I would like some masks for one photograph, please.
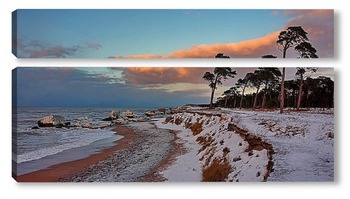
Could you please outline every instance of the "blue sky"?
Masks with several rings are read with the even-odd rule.
[[[318,12],[303,12],[280,10],[102,10],[52,10],[48,9],[38,10],[17,10],[17,45],[18,51],[16,56],[23,57],[91,57],[96,58],[119,57],[126,57],[134,55],[170,55],[174,52],[193,48],[201,45],[226,44],[235,44],[245,41],[261,38],[281,30],[290,23],[301,18],[316,17],[315,22],[322,21],[333,24],[333,10],[327,15]],[[307,22],[306,27],[314,25],[308,19],[301,22],[294,22],[302,25]],[[234,56],[233,52],[228,51],[227,53]],[[276,48],[270,53],[277,53]],[[327,16],[327,21],[323,18]]]

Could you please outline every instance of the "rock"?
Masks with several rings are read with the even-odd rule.
[[[161,114],[165,114],[166,110],[165,108],[159,108],[158,110]]]
[[[121,118],[118,119],[114,122],[117,124],[125,124],[128,122]]]
[[[49,115],[51,116],[47,116],[40,119],[37,123],[39,127],[61,127],[65,125],[65,118],[63,116],[57,115]]]
[[[241,160],[241,159],[240,155],[239,157],[232,158],[234,159],[231,161],[236,162]]]
[[[115,120],[119,118],[119,113],[117,111],[113,110],[112,110],[109,116],[109,117],[102,119],[102,121],[111,121]]]
[[[120,118],[119,117],[119,115],[117,111],[113,110],[112,110],[109,117],[110,118],[113,120]]]
[[[97,127],[95,127],[91,124],[84,124],[80,127],[84,128],[93,129],[97,129]]]
[[[112,118],[109,117],[107,118],[102,119],[102,121],[112,121]]]

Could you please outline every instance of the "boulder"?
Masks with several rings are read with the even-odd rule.
[[[112,120],[118,119],[119,115],[117,111],[113,110],[112,110],[109,116]]]
[[[101,120],[103,121],[112,121],[112,118],[108,117],[103,119]]]
[[[102,119],[102,121],[111,121],[115,120],[119,118],[119,113],[117,111],[113,110],[112,110],[109,116],[109,117]]]
[[[65,123],[65,118],[63,116],[57,115],[49,115],[51,116],[47,116],[40,119],[37,123],[39,127],[60,127],[64,126],[66,122]]]

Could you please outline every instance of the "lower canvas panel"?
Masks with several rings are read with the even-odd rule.
[[[180,67],[76,68],[48,67],[44,68],[26,67],[13,69],[13,112],[12,137],[13,165],[12,175],[19,182],[156,182],[160,181],[181,182],[223,181],[230,182],[297,181],[334,181],[334,75],[333,68],[285,68],[284,94],[281,95],[282,76],[282,68],[214,68]],[[281,96],[284,98],[281,108]]]

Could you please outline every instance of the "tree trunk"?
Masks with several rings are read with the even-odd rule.
[[[262,108],[265,108],[266,102],[266,93],[268,89],[268,85],[267,87],[268,83],[268,81],[265,82],[266,88],[265,87],[263,97],[262,104]]]
[[[284,105],[284,90],[285,74],[285,67],[283,67],[282,70],[282,78],[281,87],[280,96],[281,94],[280,99],[280,113],[283,113]],[[285,51],[284,52],[283,56],[284,55],[283,59],[284,57],[285,59]]]
[[[240,110],[242,108],[243,100],[245,90],[246,86],[247,85],[244,85],[241,97],[240,102]]]
[[[253,109],[254,111],[256,107],[257,98],[259,91],[260,87],[260,83],[257,88],[257,91],[254,98]]]
[[[297,110],[298,112],[301,104],[302,94],[303,80],[303,75],[301,75],[300,78],[299,87],[299,91],[297,105]]]
[[[220,75],[217,75],[214,82],[214,88],[213,86],[211,96],[210,105],[210,109],[214,108],[213,107],[213,99],[216,88],[217,83],[219,76]]]
[[[210,109],[214,108],[213,107],[213,100],[215,89],[212,89],[210,103]]]
[[[225,97],[225,102],[224,106],[226,109],[227,105],[228,97]]]
[[[266,92],[264,92],[263,97],[262,104],[262,108],[265,108],[266,100]]]

